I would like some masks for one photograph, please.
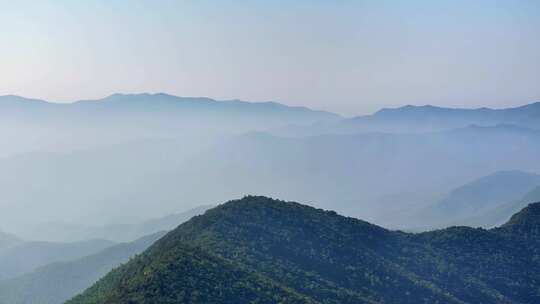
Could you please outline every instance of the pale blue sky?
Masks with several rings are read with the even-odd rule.
[[[482,106],[500,107],[518,105],[540,100],[540,1],[426,1],[330,1],[218,1],[56,0],[23,1],[0,0],[0,94],[15,94],[64,102],[80,99],[99,98],[115,92],[164,92],[184,96],[207,96],[220,99],[238,98],[257,101],[274,100],[293,105],[302,105],[351,115],[367,113],[382,107],[406,104],[428,104],[471,107]]]

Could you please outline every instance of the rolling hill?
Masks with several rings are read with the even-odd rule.
[[[498,228],[489,230],[459,227],[417,234],[390,231],[366,222],[296,203],[279,201],[263,197],[248,196],[219,206],[179,226],[130,262],[114,270],[82,294],[67,302],[71,304],[128,303],[365,303],[462,303],[535,303],[539,301],[540,262],[536,258],[540,252],[539,224],[540,204],[532,204],[517,214],[506,224]]]

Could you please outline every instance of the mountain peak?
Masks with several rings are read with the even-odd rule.
[[[97,102],[100,103],[112,103],[123,104],[142,103],[140,104],[163,102],[169,103],[180,102],[217,102],[211,98],[205,97],[184,97],[167,94],[162,92],[156,93],[151,93],[145,92],[143,93],[115,93],[108,96],[100,99],[80,100],[75,102],[75,104],[92,104]]]
[[[292,230],[296,233],[302,233],[298,230],[309,230],[328,233],[327,229],[334,229],[345,226],[355,231],[354,236],[358,245],[362,243],[366,244],[378,239],[384,239],[387,235],[388,230],[358,219],[341,216],[334,211],[329,211],[290,201],[284,201],[263,196],[247,195],[240,199],[229,201],[207,211],[202,215],[196,217],[180,226],[170,234],[174,235],[181,235],[189,231],[210,231],[219,233],[224,238],[238,237],[242,234],[247,237],[251,237],[254,230],[258,231],[260,238],[263,232],[272,234],[276,231]]]
[[[328,216],[338,216],[336,212],[319,209],[306,205],[295,202],[285,201],[264,196],[250,195],[243,196],[243,198],[229,201],[210,211],[215,210],[221,212],[231,212],[235,214],[238,212],[253,212],[267,214],[270,212],[280,213],[284,213],[289,215],[297,213]]]
[[[235,217],[239,222],[251,221],[255,218],[267,218],[277,216],[299,214],[319,214],[336,215],[336,213],[331,211],[326,211],[297,203],[293,202],[284,201],[263,196],[247,195],[242,198],[229,201],[222,204],[215,208],[208,211],[205,215],[210,218],[218,220],[229,217]],[[213,217],[218,214],[220,216]]]
[[[417,116],[426,116],[450,115],[458,113],[469,113],[480,112],[493,111],[489,108],[478,108],[474,109],[456,108],[433,106],[428,104],[419,106],[415,105],[407,105],[395,108],[384,108],[376,112],[373,116],[383,116],[396,117],[405,115],[407,116],[411,115],[416,117]]]
[[[176,100],[192,99],[203,100],[214,100],[206,97],[184,97],[173,95],[167,94],[162,92],[156,93],[150,93],[144,92],[146,93],[129,93],[131,94],[117,93],[113,94],[103,99],[104,100],[124,100],[129,101],[129,100],[152,99],[156,99],[161,100],[165,99]]]

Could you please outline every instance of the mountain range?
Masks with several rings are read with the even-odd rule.
[[[317,207],[332,208],[342,213],[394,228],[411,228],[403,211],[421,209],[466,183],[499,171],[521,171],[540,173],[540,132],[537,124],[540,103],[505,109],[457,109],[428,106],[408,106],[392,109],[383,109],[371,115],[347,118],[332,113],[270,102],[256,103],[235,100],[219,101],[202,97],[179,97],[160,93],[156,94],[115,94],[102,99],[62,104],[13,96],[0,96],[0,155],[0,182],[4,186],[0,199],[2,229],[26,239],[69,242],[92,238],[110,238],[116,241],[129,241],[155,231],[129,232],[128,224],[165,216],[212,202],[228,200],[249,193],[253,193],[315,203]],[[398,225],[393,225],[398,217],[405,219]],[[454,221],[448,217],[443,223]],[[476,214],[463,214],[472,218]]]
[[[274,102],[251,103],[237,100],[219,101],[208,98],[179,97],[160,93],[158,94],[114,94],[103,99],[82,101],[66,104],[55,103],[9,95],[0,97],[0,143],[3,147],[0,156],[6,156],[35,151],[67,151],[128,142],[145,139],[180,139],[188,145],[200,147],[226,136],[238,134],[249,131],[283,127],[290,124],[308,124],[341,120],[339,115],[327,112],[311,110],[303,107],[290,107]]]
[[[329,112],[313,110],[303,107],[293,107],[275,102],[249,102],[237,100],[219,101],[204,97],[180,97],[162,93],[144,94],[115,94],[99,100],[82,100],[67,104],[55,103],[12,95],[0,96],[0,134],[4,148],[0,155],[6,156],[35,151],[69,151],[152,138],[181,139],[190,145],[202,147],[229,136],[252,131],[268,131],[281,136],[297,136],[368,132],[402,133],[436,131],[467,127],[471,125],[485,126],[510,125],[533,129],[540,129],[540,102],[513,108],[499,109],[482,108],[471,109],[446,108],[430,106],[409,106],[382,109],[373,114],[347,118]]]
[[[289,126],[275,132],[279,135],[286,135],[301,136],[334,133],[381,132],[394,133],[410,133],[439,131],[466,127],[472,125],[482,126],[511,125],[533,129],[540,129],[540,102],[537,102],[517,107],[499,109],[483,108],[471,109],[438,107],[430,105],[418,106],[408,105],[396,108],[384,108],[370,115],[365,115],[344,119],[337,122],[332,122],[310,126]]]
[[[421,106],[415,106],[409,105],[398,108],[389,108],[381,109],[372,116],[362,116],[351,119],[350,123],[363,124],[375,122],[380,123],[384,122],[397,125],[402,124],[406,124],[409,126],[415,126],[420,129],[427,128],[457,128],[473,124],[485,126],[501,124],[507,124],[518,125],[523,127],[534,128],[540,127],[538,119],[540,115],[540,102],[512,108],[496,109],[485,108],[471,109],[450,108],[438,107],[429,105]]]
[[[228,202],[191,219],[166,235],[137,257],[111,272],[82,294],[67,302],[71,304],[162,303],[415,303],[450,303],[537,303],[540,299],[540,263],[537,258],[540,251],[540,203],[531,204],[516,214],[504,225],[490,230],[462,227],[455,227],[417,234],[391,231],[363,221],[292,202],[279,201],[264,197],[247,196],[242,199]]]

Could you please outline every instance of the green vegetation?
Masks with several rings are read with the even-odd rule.
[[[291,202],[285,202],[262,197],[250,196],[226,203],[188,221],[158,241],[142,254],[110,273],[81,295],[69,300],[68,304],[135,303],[321,303],[329,304],[366,303],[540,303],[540,222],[540,203],[531,205],[514,217],[508,224],[496,229],[489,230],[458,227],[418,234],[389,231],[366,222]]]

